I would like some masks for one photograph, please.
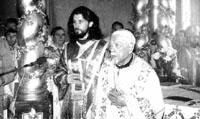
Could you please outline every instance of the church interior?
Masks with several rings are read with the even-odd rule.
[[[104,36],[109,36],[111,33],[111,26],[113,22],[118,21],[122,23],[126,29],[129,29],[134,34],[136,41],[134,53],[149,63],[155,70],[159,78],[165,105],[165,112],[163,115],[163,119],[200,119],[200,11],[200,0],[1,0],[0,9],[0,37],[3,37],[5,24],[8,18],[17,18],[22,27],[19,32],[25,31],[26,19],[39,20],[38,24],[44,25],[45,23],[46,33],[44,29],[43,33],[50,34],[51,29],[57,26],[62,26],[66,32],[67,31],[68,19],[72,10],[78,6],[86,6],[95,12],[99,17],[100,27]],[[54,94],[50,96],[53,101],[45,101],[41,103],[34,102],[30,104],[26,104],[26,100],[33,95],[27,95],[27,98],[19,95],[23,95],[30,86],[27,82],[27,84],[22,91],[15,87],[21,83],[14,86],[14,94],[17,90],[16,96],[16,100],[21,100],[15,104],[17,104],[15,111],[17,118],[28,119],[59,119],[56,114],[60,113],[54,105],[56,99],[55,99]],[[6,90],[5,85],[0,87],[0,119],[9,119],[9,109],[4,109],[5,105],[5,100],[4,91]],[[29,114],[33,113],[38,116],[36,118],[25,115],[21,117],[22,112],[26,110],[23,106],[33,106],[40,109],[38,110],[30,110]],[[30,15],[26,15],[28,10],[35,9],[28,6],[29,1],[37,2],[37,12]],[[42,92],[36,92],[39,94],[47,94],[42,84],[45,83],[41,81],[31,82],[41,88]],[[2,76],[8,74],[2,71],[3,61],[0,61],[0,80]],[[25,58],[30,56],[26,55],[22,61],[21,65],[23,68],[28,66],[28,65],[24,66],[27,59]],[[30,54],[33,59],[37,59],[38,55],[34,55]],[[43,96],[34,97],[34,98],[43,100]],[[46,59],[41,58],[37,63],[39,63]],[[28,69],[26,73],[30,73],[33,69]],[[34,34],[37,29],[30,29]],[[40,54],[40,49],[38,50],[33,52]],[[16,71],[15,67],[14,69],[7,73]],[[31,60],[30,65],[34,65],[34,63],[31,64],[34,60]],[[161,49],[156,51],[159,46]],[[0,56],[0,60],[2,60],[2,56]],[[50,112],[48,108],[52,108]],[[19,38],[24,37],[24,36],[19,36]]]

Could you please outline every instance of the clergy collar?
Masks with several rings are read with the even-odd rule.
[[[90,39],[87,39],[83,40],[77,40],[78,43],[83,44],[87,43]]]
[[[126,67],[130,66],[131,63],[133,59],[133,55],[132,53],[131,58],[128,63],[127,63],[124,65],[119,66],[117,65],[115,66],[119,69],[128,68]]]
[[[78,41],[76,41],[77,45],[80,47],[84,46],[88,46],[88,45],[93,43],[94,40],[87,40],[84,44],[83,42],[81,43]]]

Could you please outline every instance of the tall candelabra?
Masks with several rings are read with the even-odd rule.
[[[47,18],[45,13],[46,9],[46,1],[44,0],[18,0],[17,5],[18,11],[20,15],[18,30],[18,37],[17,35],[18,41],[19,49],[19,67],[21,67],[32,62],[36,61],[38,58],[43,57],[44,53],[44,43],[47,39],[47,27],[46,18]],[[19,71],[19,77],[20,82],[18,88],[17,88],[15,97],[16,101],[15,108],[16,108],[15,113],[17,118],[25,118],[30,117],[31,119],[30,113],[35,112],[35,116],[39,118],[45,118],[45,119],[49,118],[49,101],[48,96],[49,92],[48,92],[44,74],[45,74],[45,63],[36,64],[38,63],[34,64],[32,65],[34,66],[24,68]],[[26,117],[26,115],[29,115],[29,116]]]

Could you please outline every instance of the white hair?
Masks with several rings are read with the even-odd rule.
[[[132,51],[134,48],[134,46],[136,42],[136,40],[132,32],[128,30],[124,29],[120,29],[122,30],[118,30],[112,33],[111,37],[111,41],[114,37],[121,37],[122,38],[122,42],[126,43],[127,45],[128,43],[128,47],[129,45]]]

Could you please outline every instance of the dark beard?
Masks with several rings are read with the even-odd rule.
[[[87,38],[83,40],[79,40],[79,39],[84,37],[87,33],[88,32],[85,32],[81,34],[77,34],[76,37],[77,41],[81,44],[84,44],[90,40]]]
[[[75,31],[74,31],[76,38],[79,38],[77,39],[82,38],[88,33],[89,29],[85,30],[87,31],[80,33],[82,34],[79,34]]]
[[[85,33],[77,34],[76,36],[77,40],[80,44],[84,44],[90,40],[87,38],[83,40],[79,40],[79,39],[84,37],[87,33],[88,32],[83,32]]]
[[[88,32],[86,32],[79,34],[75,33],[76,38],[79,38],[77,39],[82,38],[87,34],[87,33]]]

